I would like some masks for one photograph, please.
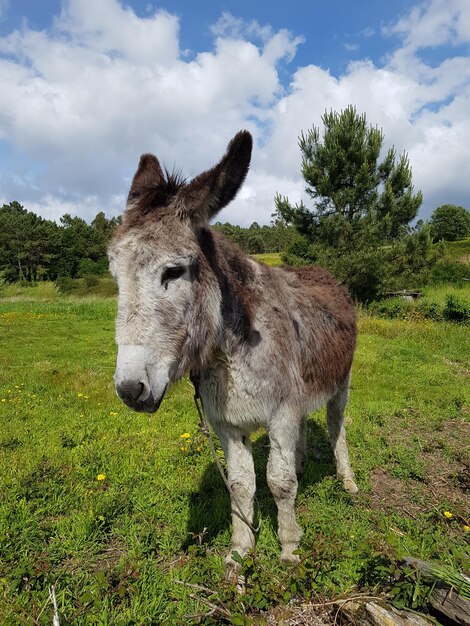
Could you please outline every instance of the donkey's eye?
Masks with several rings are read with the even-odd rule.
[[[161,282],[166,285],[169,281],[178,279],[180,277],[185,273],[186,269],[184,266],[174,266],[170,267],[167,267],[164,271],[162,275]]]

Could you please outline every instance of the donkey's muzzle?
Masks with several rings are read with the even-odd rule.
[[[159,367],[155,364],[156,358],[151,349],[145,346],[139,345],[124,344],[118,346],[118,352],[115,376],[115,387],[117,395],[124,403],[135,411],[144,412],[154,412],[158,409],[166,391],[169,381],[166,367]]]
[[[150,394],[149,393],[148,386],[142,381],[124,380],[117,384],[116,385],[116,391],[118,396],[127,404],[131,405],[143,399],[146,400]]]
[[[161,396],[157,400],[155,398],[146,384],[142,382],[130,381],[126,380],[116,385],[116,392],[120,399],[128,406],[132,409],[138,412],[144,412],[153,413],[157,411],[161,403],[166,392],[167,387],[166,386]]]

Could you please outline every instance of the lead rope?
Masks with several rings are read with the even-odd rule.
[[[206,437],[213,457],[222,479],[230,495],[232,500],[238,509],[232,509],[232,512],[247,525],[254,534],[258,533],[261,527],[261,517],[259,520],[258,525],[256,528],[248,521],[235,497],[232,489],[228,481],[214,446],[208,424],[204,414],[202,400],[199,393],[199,376],[191,372],[190,375],[190,380],[194,387],[194,400],[199,417],[199,427],[201,431]]]

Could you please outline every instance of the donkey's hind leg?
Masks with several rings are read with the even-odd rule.
[[[348,400],[349,394],[349,375],[345,383],[327,403],[327,424],[330,442],[333,450],[336,462],[337,475],[342,481],[345,490],[350,493],[358,493],[358,488],[354,479],[354,475],[350,465],[349,456],[346,440],[346,434],[344,424],[344,410]]]

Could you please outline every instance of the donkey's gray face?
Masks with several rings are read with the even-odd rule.
[[[170,382],[178,379],[190,368],[198,369],[204,363],[217,335],[220,312],[220,294],[216,278],[211,271],[198,243],[198,234],[211,218],[234,197],[245,177],[249,166],[252,142],[250,134],[245,131],[237,134],[230,143],[226,154],[217,166],[197,177],[188,184],[179,183],[171,177],[165,177],[154,155],[143,155],[133,181],[122,223],[109,247],[110,268],[117,281],[119,290],[116,336],[118,351],[115,383],[118,396],[134,410],[153,412],[158,409]]]
[[[116,390],[120,398],[135,410],[156,412],[170,381],[178,377],[182,355],[195,298],[194,286],[198,271],[197,248],[194,234],[189,227],[182,223],[168,224],[169,218],[153,225],[154,235],[150,240],[132,229],[109,247],[110,268],[117,281],[119,289],[118,312],[116,323],[116,339],[118,346],[117,365],[115,375]]]

